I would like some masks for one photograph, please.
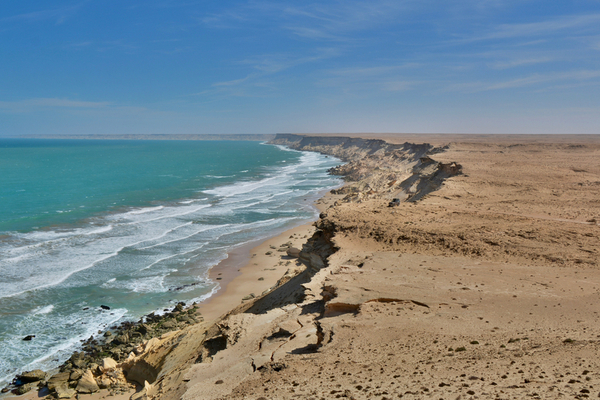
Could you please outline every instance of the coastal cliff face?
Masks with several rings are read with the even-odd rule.
[[[317,152],[339,158],[347,163],[331,169],[329,172],[334,175],[343,176],[347,184],[333,193],[345,195],[341,202],[359,202],[369,199],[385,198],[389,200],[396,198],[402,201],[417,201],[429,193],[440,188],[446,178],[460,174],[463,167],[455,162],[441,163],[431,157],[444,151],[448,147],[435,147],[429,144],[415,144],[411,143],[393,144],[381,140],[344,137],[307,136],[291,134],[278,134],[270,143],[289,147],[296,150]]]

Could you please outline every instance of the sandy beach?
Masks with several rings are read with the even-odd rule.
[[[432,146],[405,144],[417,136],[379,135],[380,142],[357,140],[364,134],[354,138],[282,136],[279,143],[301,150],[318,151],[340,157],[347,163],[334,172],[346,176],[346,185],[316,202],[321,214],[316,224],[305,224],[252,247],[240,247],[209,274],[222,285],[218,293],[198,308],[204,321],[150,340],[120,368],[145,387],[122,396],[138,399],[258,399],[327,398],[379,399],[538,398],[596,398],[600,392],[600,364],[597,357],[600,304],[600,202],[600,135],[418,136]],[[299,258],[287,256],[288,245],[302,250]],[[394,198],[402,199],[398,205],[387,204]],[[106,397],[106,390],[94,396]]]

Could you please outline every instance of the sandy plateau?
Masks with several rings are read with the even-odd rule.
[[[129,377],[149,382],[131,398],[174,399],[425,399],[510,399],[599,398],[600,390],[600,136],[389,136],[383,141],[321,136],[278,135],[275,142],[303,150],[313,150],[340,157],[348,164],[332,171],[345,176],[348,184],[321,200],[321,215],[314,227],[306,226],[272,239],[250,252],[254,255],[238,276],[223,277],[223,293],[200,309],[206,321],[155,339],[125,367]],[[299,258],[289,257],[284,250],[290,245],[303,248]],[[212,271],[215,277],[228,274],[225,267]],[[434,145],[410,145],[403,142],[429,142]],[[401,200],[398,206],[387,206],[394,197]]]

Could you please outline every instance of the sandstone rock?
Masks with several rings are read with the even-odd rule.
[[[55,389],[56,397],[59,399],[67,399],[71,398],[77,394],[76,390],[68,387],[68,386],[65,382],[64,384],[57,385]]]
[[[130,339],[128,334],[126,333],[125,333],[118,336],[114,339],[115,342],[119,344],[128,344]]]
[[[55,391],[58,386],[64,383],[66,387],[66,384],[70,377],[70,373],[68,372],[62,372],[51,376],[47,383],[47,386],[50,391]]]
[[[85,360],[85,354],[82,352],[76,352],[70,357],[70,361],[75,368],[83,369],[84,368],[86,363]]]
[[[110,369],[108,370],[100,376],[96,378],[96,382],[101,389],[118,387],[127,386],[127,381],[122,370],[117,368],[118,369]]]
[[[83,374],[83,371],[79,369],[77,369],[72,371],[69,377],[69,380],[75,381],[79,379],[80,379]]]
[[[297,248],[293,247],[291,247],[286,250],[287,255],[291,257],[298,258],[300,255],[301,250]]]
[[[83,375],[79,381],[75,390],[79,393],[93,393],[98,391],[99,387],[93,375],[91,370],[87,370]]]
[[[162,325],[162,327],[168,329],[172,329],[176,327],[176,322],[173,320],[166,320]]]
[[[110,358],[105,358],[102,360],[102,364],[101,366],[103,370],[112,369],[116,368],[117,367],[117,363],[114,359]]]
[[[17,376],[17,378],[23,382],[27,383],[30,382],[35,382],[40,381],[44,379],[46,375],[44,371],[37,369],[38,370],[28,371],[23,373]]]
[[[17,388],[16,391],[18,395],[22,395],[30,391],[38,386],[37,382],[29,382]]]
[[[133,394],[130,398],[130,400],[145,400],[149,398],[153,395],[153,385],[150,384],[146,381],[144,381],[144,387],[138,392]]]

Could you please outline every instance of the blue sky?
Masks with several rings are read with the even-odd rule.
[[[89,134],[337,132],[544,133],[600,133],[600,0],[561,1],[503,0],[242,1],[145,0],[123,1],[105,0],[65,1],[0,0],[0,135],[31,134]]]

